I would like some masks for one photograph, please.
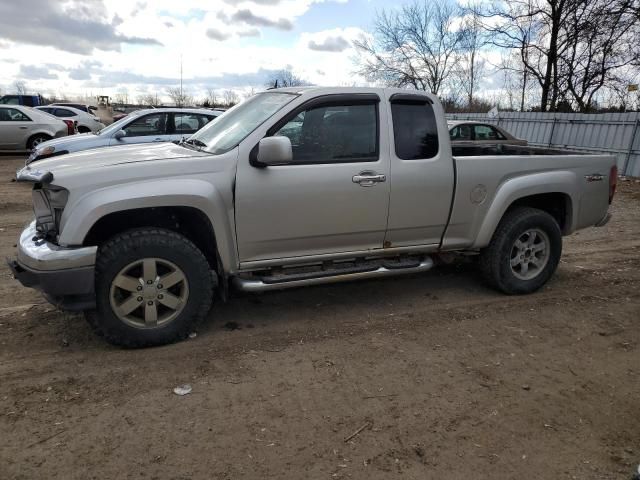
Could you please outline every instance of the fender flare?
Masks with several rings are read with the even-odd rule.
[[[577,175],[570,171],[548,171],[508,179],[499,186],[481,225],[472,248],[482,248],[488,245],[499,223],[510,206],[518,200],[530,196],[540,194],[557,193],[566,195],[570,198],[572,207],[568,213],[571,217],[567,219],[568,231],[574,231],[575,208],[577,204],[578,194],[576,187],[577,183]]]
[[[143,208],[162,207],[190,207],[200,210],[209,220],[213,228],[221,261],[226,271],[234,271],[237,267],[235,244],[235,229],[232,205],[226,205],[224,197],[211,183],[201,180],[189,178],[179,179],[154,179],[142,182],[115,185],[99,189],[72,200],[65,208],[61,221],[61,234],[58,240],[60,245],[67,246],[82,245],[87,235],[95,223],[105,216],[114,213]]]

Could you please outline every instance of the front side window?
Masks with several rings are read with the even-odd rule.
[[[166,131],[167,117],[167,113],[157,113],[139,117],[123,128],[126,134],[126,137],[148,136],[157,135],[165,135]]]
[[[28,117],[20,111],[16,109],[10,108],[2,108],[0,111],[0,121],[9,122],[14,121],[12,122],[25,121],[31,121],[29,117]]]
[[[392,112],[396,157],[405,160],[428,159],[437,155],[439,147],[436,120],[432,104],[407,100],[392,102]]]
[[[378,147],[377,104],[371,104],[339,105],[331,104],[317,106],[296,114],[274,134],[291,139],[293,154],[293,163],[334,163],[376,161],[378,157]]]

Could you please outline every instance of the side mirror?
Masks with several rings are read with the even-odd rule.
[[[120,130],[116,132],[115,133],[113,136],[114,139],[119,140],[126,136],[126,132],[124,130]]]
[[[258,145],[257,158],[257,166],[268,166],[288,164],[293,161],[292,145],[290,139],[285,136],[275,136],[261,139]]]

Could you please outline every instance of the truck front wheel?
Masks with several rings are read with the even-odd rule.
[[[480,267],[484,277],[491,286],[507,294],[524,294],[534,292],[543,286],[554,273],[560,260],[562,248],[562,235],[557,221],[545,211],[528,207],[517,207],[508,211],[499,224],[488,247],[481,252]]]
[[[132,230],[116,235],[99,248],[96,264],[96,310],[85,313],[87,319],[96,332],[106,338],[110,343],[127,347],[142,347],[166,344],[185,338],[210,309],[213,295],[213,282],[208,262],[200,250],[186,237],[168,230],[148,228]]]

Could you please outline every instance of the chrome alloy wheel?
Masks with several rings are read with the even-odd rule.
[[[543,270],[549,261],[550,253],[550,241],[548,235],[543,231],[539,229],[529,229],[522,233],[515,242],[511,250],[510,261],[511,270],[516,278],[523,280],[530,280],[538,276]]]
[[[42,143],[46,141],[46,138],[42,137],[43,136],[39,136],[34,139],[33,140],[31,144],[32,148],[32,150],[35,150],[36,147]]]
[[[133,262],[124,267],[114,278],[111,284],[109,298],[112,311],[123,322],[133,327],[147,329],[163,326],[174,320],[182,311],[186,305],[189,294],[189,288],[187,279],[184,273],[178,266],[171,262],[160,258],[144,258]]]

